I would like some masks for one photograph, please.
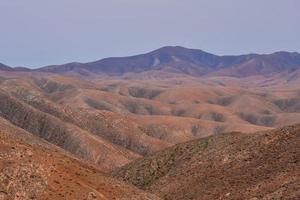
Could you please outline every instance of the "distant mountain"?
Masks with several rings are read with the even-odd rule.
[[[0,71],[16,72],[26,72],[31,71],[33,70],[25,67],[11,67],[4,64],[0,63]]]
[[[88,75],[93,74],[122,75],[126,73],[138,73],[152,71],[157,71],[178,73],[196,76],[211,75],[218,75],[244,77],[254,75],[268,75],[273,73],[290,72],[300,69],[300,53],[278,52],[271,54],[265,54],[261,55],[257,54],[253,54],[234,56],[219,56],[195,49],[189,49],[182,47],[164,47],[149,53],[127,57],[118,57],[106,58],[98,61],[87,63],[71,63],[60,65],[49,66],[38,69],[37,71],[48,72],[63,74],[76,74],[88,76]]]
[[[0,71],[11,71],[14,69],[10,67],[1,63],[0,64]]]
[[[231,59],[236,60],[240,60],[236,64],[228,65],[215,72],[215,74],[230,76],[244,77],[254,75],[268,75],[273,73],[290,72],[297,71],[295,70],[300,69],[300,53],[280,52],[275,52],[277,53],[261,55],[254,54],[246,56],[231,56]],[[225,56],[221,58],[229,58],[229,56]]]

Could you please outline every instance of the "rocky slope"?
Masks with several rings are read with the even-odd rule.
[[[138,187],[159,195],[164,199],[261,199],[300,199],[300,150],[299,146],[300,142],[300,125],[296,125],[274,130],[250,134],[234,133],[221,134],[177,145],[145,158],[140,159],[121,168],[114,172],[113,175],[121,179]]]
[[[38,200],[55,199],[59,200],[68,199],[80,200],[84,199],[88,200],[97,199],[138,199],[158,199],[158,197],[146,193],[133,187],[116,180],[105,175],[92,165],[81,161],[73,157],[69,154],[51,144],[45,142],[25,131],[11,124],[2,118],[0,118],[0,200],[23,199],[34,199]]]

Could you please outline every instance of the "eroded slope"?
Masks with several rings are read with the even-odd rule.
[[[29,133],[12,125],[0,117],[0,199],[6,200],[17,199],[35,199],[39,200],[54,199],[71,199],[77,200],[88,199],[86,200],[96,199],[159,199],[153,195],[150,195],[142,191],[106,176],[95,167],[79,160],[66,153],[62,150],[33,136]]]

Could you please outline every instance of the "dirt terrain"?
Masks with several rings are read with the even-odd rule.
[[[39,200],[66,199],[87,199],[85,200],[97,199],[159,199],[154,196],[115,180],[102,173],[97,167],[79,160],[75,158],[61,149],[54,146],[40,139],[21,129],[14,126],[5,120],[0,118],[0,182],[0,199],[3,200],[19,200],[35,199]]]
[[[300,173],[299,169],[300,163],[300,151],[299,147],[300,141],[300,125],[273,130],[248,134],[236,132],[216,135],[201,139],[177,145],[145,158],[138,160],[115,171],[113,175],[138,187],[159,195],[164,199],[276,199],[300,199]]]

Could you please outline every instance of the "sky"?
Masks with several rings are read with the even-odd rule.
[[[48,65],[72,62],[86,62],[98,60],[105,57],[134,55],[148,52],[164,46],[181,46],[199,49],[219,55],[233,55],[251,53],[271,53],[277,51],[295,51],[300,52],[300,0],[294,0],[47,0],[0,0],[0,62],[13,67],[20,66],[35,68]]]

